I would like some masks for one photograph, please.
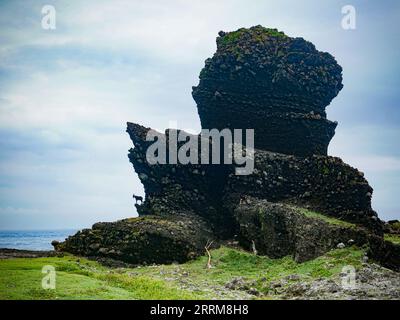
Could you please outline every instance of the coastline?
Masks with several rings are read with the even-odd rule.
[[[4,248],[0,248],[0,259],[21,258],[32,258],[53,257],[61,255],[54,250],[28,250],[18,249]]]

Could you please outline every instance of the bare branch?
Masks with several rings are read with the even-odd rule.
[[[208,261],[206,267],[207,269],[211,269],[212,268],[211,261],[211,255],[209,250],[211,246],[213,243],[213,241],[208,241],[208,239],[205,247],[205,249],[208,255]]]
[[[258,253],[256,249],[255,243],[253,239],[252,241],[252,248],[254,255],[257,255]]]

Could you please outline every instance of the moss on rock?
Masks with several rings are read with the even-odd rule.
[[[303,208],[293,208],[296,210],[307,217],[316,219],[321,220],[333,225],[341,226],[349,228],[356,228],[356,225],[348,222],[330,217],[317,212],[313,211]]]

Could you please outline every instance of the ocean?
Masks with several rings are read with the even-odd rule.
[[[54,240],[62,241],[70,235],[75,234],[77,230],[43,230],[39,231],[0,231],[0,248],[22,249],[27,250],[51,250],[54,248],[50,243]]]

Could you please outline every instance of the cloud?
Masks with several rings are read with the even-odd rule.
[[[386,220],[399,218],[400,210],[400,206],[397,200],[400,187],[400,142],[398,138],[400,135],[400,129],[398,126],[388,125],[384,126],[376,124],[363,124],[363,125],[344,127],[339,126],[329,148],[329,154],[340,157],[347,163],[363,172],[369,183],[374,189],[372,200],[373,207],[378,213],[380,217]]]
[[[110,132],[99,135],[94,131],[88,130],[74,131],[65,135],[55,132],[56,139],[40,132],[26,132],[10,143],[2,143],[2,155],[0,159],[0,174],[2,181],[0,188],[0,198],[2,205],[0,212],[0,224],[2,228],[10,228],[18,225],[26,229],[28,221],[30,227],[35,229],[88,227],[99,220],[108,221],[137,215],[131,197],[131,193],[142,194],[142,186],[128,161],[127,151],[131,146],[128,136],[123,133]],[[1,137],[8,135],[3,131]]]
[[[359,168],[363,171],[380,173],[381,172],[393,172],[400,173],[400,158],[382,156],[376,155],[356,156],[347,156],[346,158],[348,162]]]

